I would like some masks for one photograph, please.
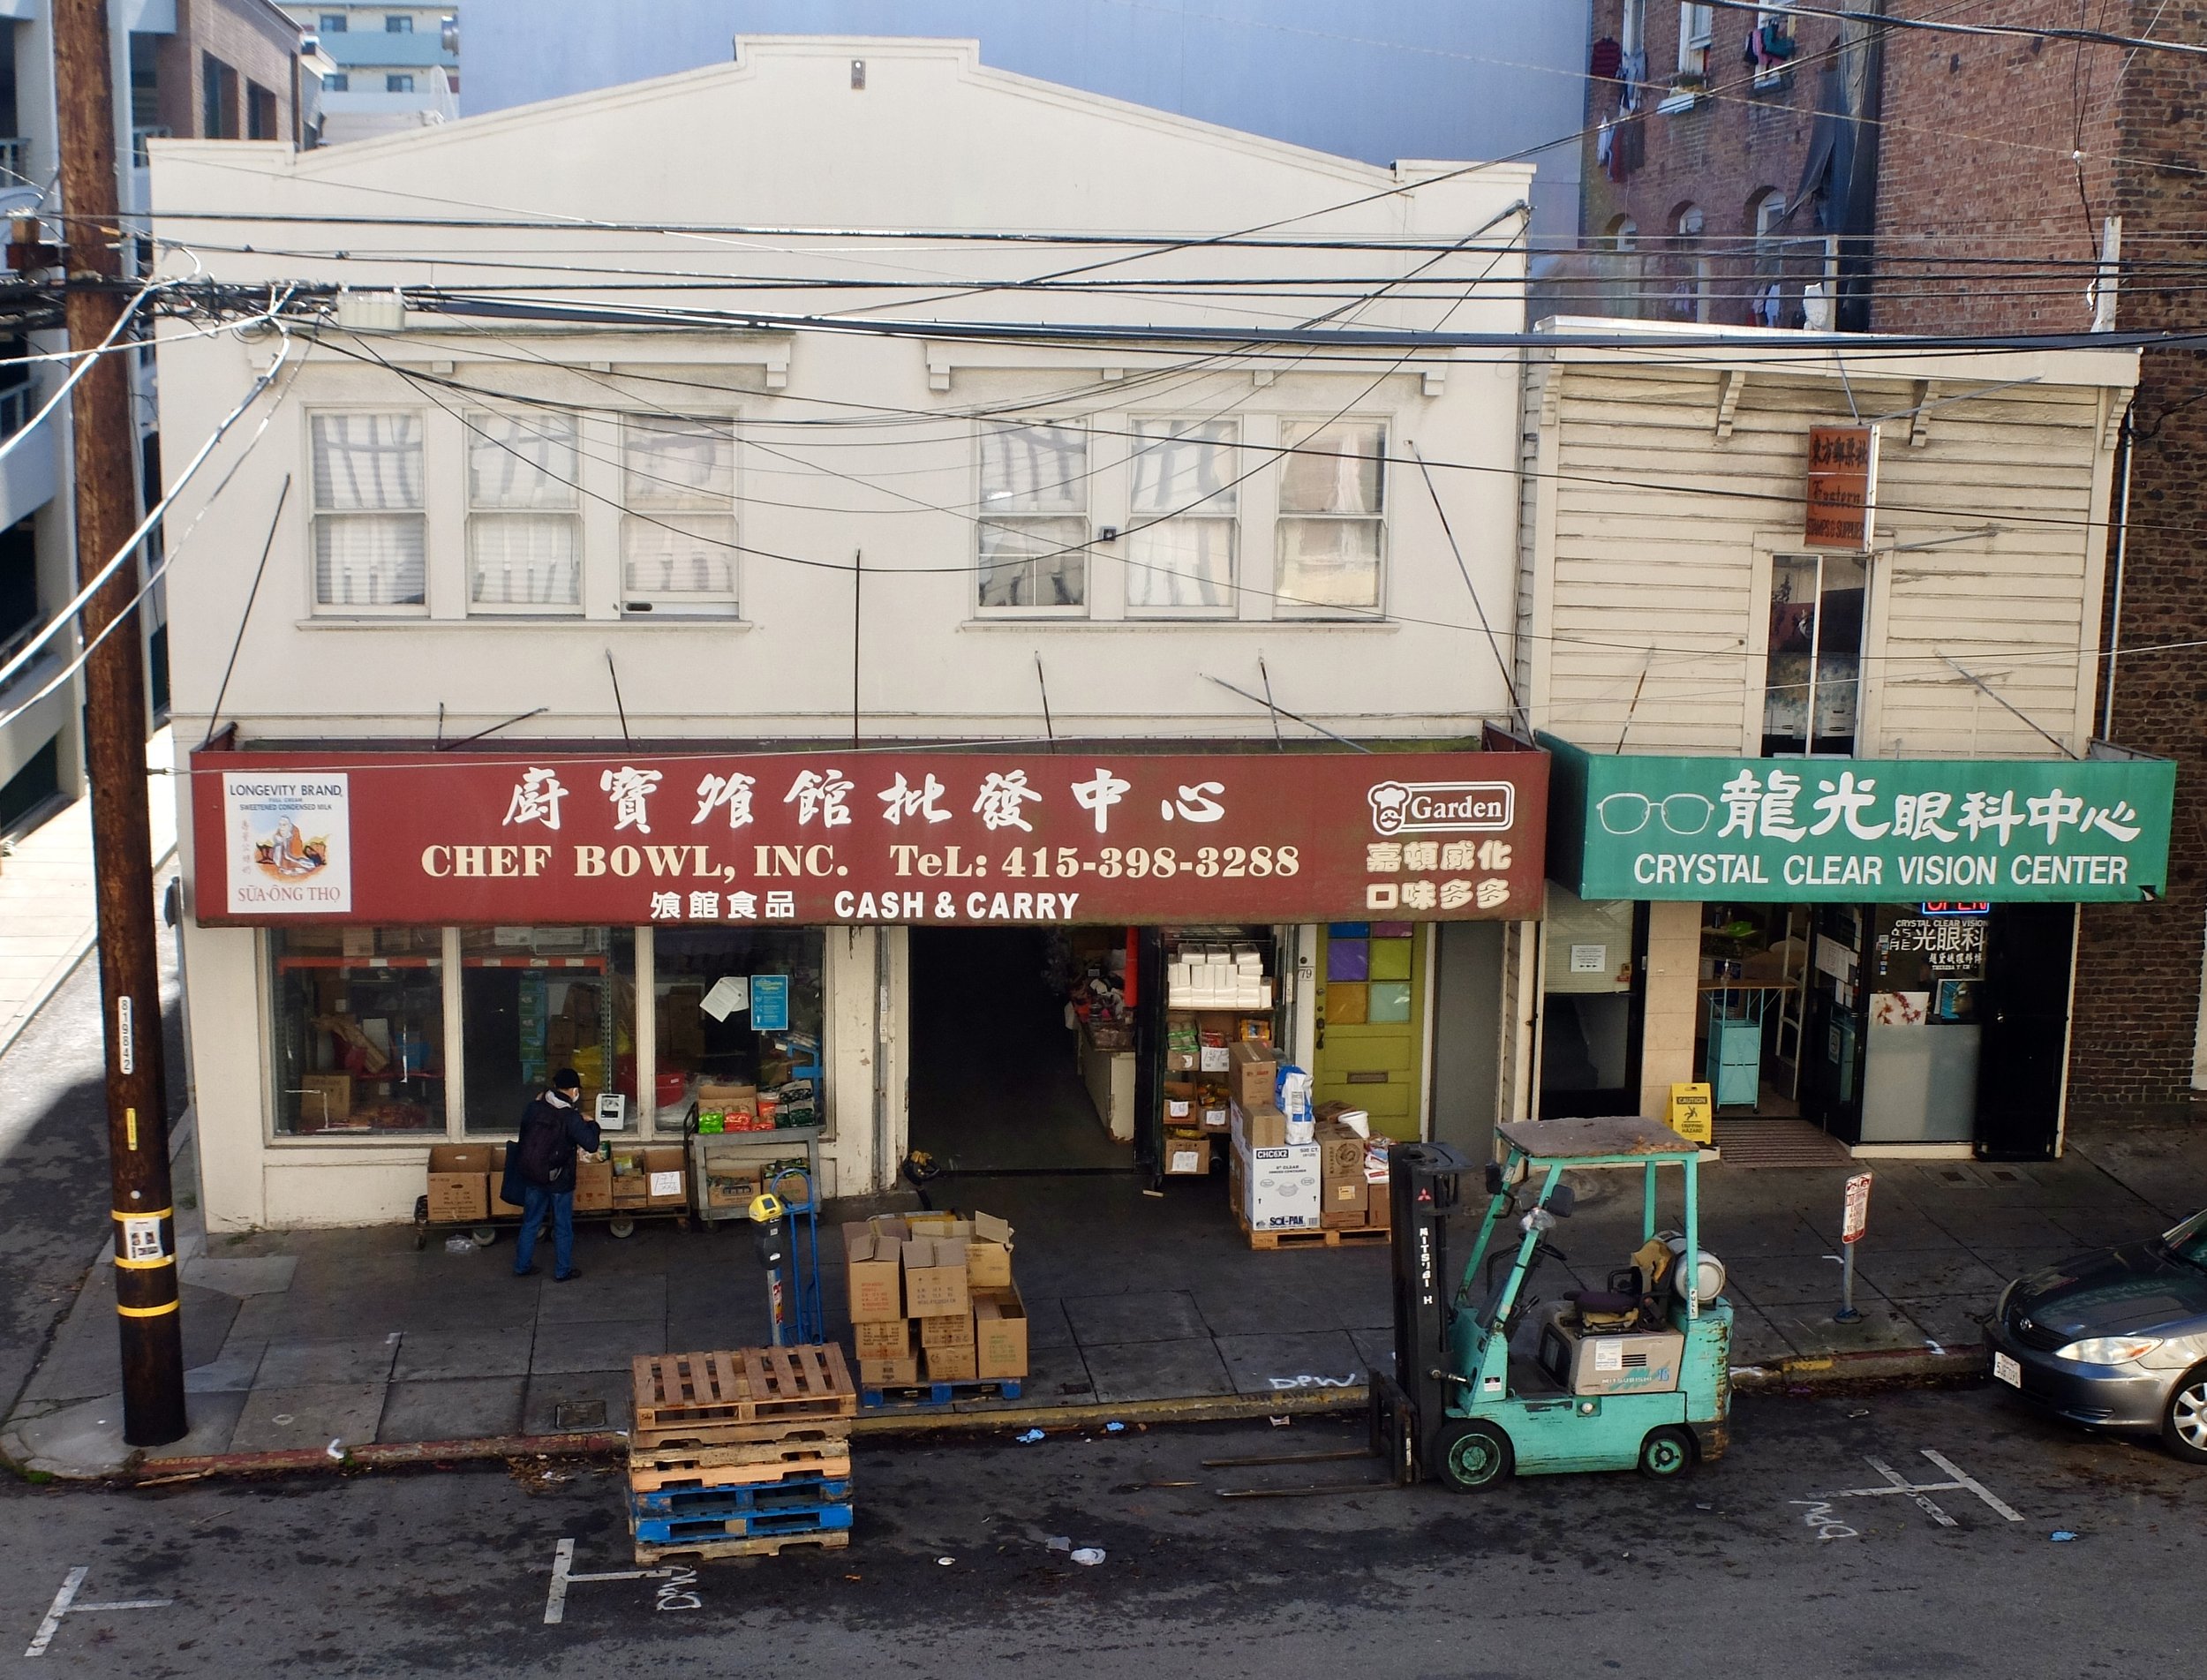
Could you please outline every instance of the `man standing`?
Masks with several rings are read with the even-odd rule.
[[[575,1069],[562,1067],[554,1074],[549,1090],[531,1102],[522,1120],[519,1139],[511,1149],[511,1158],[524,1190],[522,1220],[513,1269],[516,1277],[535,1275],[533,1259],[538,1233],[547,1210],[553,1218],[554,1256],[554,1282],[567,1282],[580,1275],[573,1264],[575,1166],[578,1149],[595,1152],[600,1142],[600,1127],[578,1111],[581,1081]]]

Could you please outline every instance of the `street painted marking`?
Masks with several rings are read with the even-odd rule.
[[[66,1615],[169,1608],[173,1601],[154,1599],[78,1602],[77,1597],[88,1574],[90,1566],[77,1566],[69,1571],[25,1654],[27,1659],[44,1656]]]
[[[1858,1537],[1858,1533],[1838,1518],[1833,1507],[1838,1500],[1898,1495],[1908,1497],[1941,1527],[1959,1527],[1957,1521],[1928,1495],[1935,1493],[1966,1492],[1978,1498],[1997,1515],[2011,1522],[2022,1522],[2025,1518],[1982,1483],[1935,1450],[1918,1450],[1949,1480],[1915,1483],[1882,1459],[1865,1456],[1865,1461],[1883,1480],[1879,1486],[1843,1489],[1789,1503],[1808,1508],[1804,1521],[1813,1529],[1819,1541]]]
[[[695,1584],[695,1571],[669,1567],[592,1572],[576,1571],[573,1568],[576,1541],[571,1538],[561,1538],[557,1544],[543,1621],[546,1625],[562,1624],[569,1585],[688,1577],[687,1580],[670,1581],[669,1586]],[[656,1607],[661,1609],[702,1608],[701,1602],[670,1606],[663,1601]],[[664,1586],[659,1591],[663,1599],[668,1589]],[[696,1594],[681,1595],[695,1599]]]

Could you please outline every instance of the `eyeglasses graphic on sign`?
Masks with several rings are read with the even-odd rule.
[[[1616,792],[1603,797],[1596,805],[1597,817],[1606,832],[1620,836],[1638,833],[1646,827],[1652,816],[1660,812],[1664,828],[1675,835],[1690,836],[1703,833],[1714,811],[1714,802],[1704,795],[1687,792],[1675,793],[1658,802],[1638,792]]]

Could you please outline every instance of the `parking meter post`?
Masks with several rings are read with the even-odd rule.
[[[1857,1322],[1861,1316],[1853,1303],[1857,1245],[1866,1229],[1868,1202],[1873,1175],[1864,1172],[1851,1176],[1845,1184],[1842,1237],[1842,1302],[1834,1319],[1839,1323]]]
[[[1851,1240],[1842,1244],[1842,1301],[1839,1310],[1834,1315],[1835,1322],[1850,1323],[1858,1321],[1861,1315],[1854,1305],[1854,1290],[1856,1244]]]

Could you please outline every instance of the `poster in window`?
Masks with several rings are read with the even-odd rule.
[[[750,977],[750,1013],[752,1028],[758,1032],[780,1032],[790,1029],[789,976],[786,975],[756,975]]]

